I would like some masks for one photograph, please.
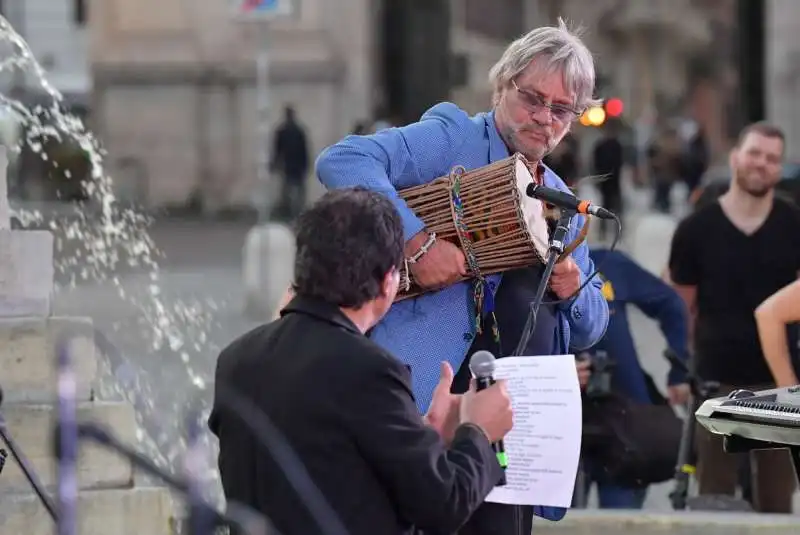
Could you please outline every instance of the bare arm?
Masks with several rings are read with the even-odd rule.
[[[791,362],[786,332],[786,325],[795,322],[800,322],[800,280],[795,282],[783,288],[765,300],[755,311],[755,317],[764,356],[767,363],[778,387],[792,386],[800,383]]]
[[[689,348],[693,347],[694,337],[694,330],[696,322],[697,311],[696,307],[697,291],[697,286],[691,285],[679,285],[670,280],[669,281],[672,287],[681,298],[686,306],[688,322],[688,342],[687,344]]]
[[[678,225],[672,239],[668,266],[662,276],[665,280],[676,292],[685,304],[688,324],[687,339],[687,347],[691,352],[694,348],[696,321],[698,313],[697,306],[698,287],[703,277],[700,248],[696,239],[697,233],[695,229],[698,225],[702,226],[702,221],[698,222],[695,217],[690,216]]]

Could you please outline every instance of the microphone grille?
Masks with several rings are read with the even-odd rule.
[[[470,359],[469,368],[472,374],[476,377],[480,378],[493,376],[495,369],[495,357],[491,352],[484,350],[479,350],[474,353]]]

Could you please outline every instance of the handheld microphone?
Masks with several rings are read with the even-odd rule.
[[[574,210],[578,213],[586,215],[592,215],[602,219],[615,219],[615,215],[610,211],[602,207],[594,205],[588,201],[579,199],[572,194],[548,187],[539,185],[534,183],[529,183],[526,189],[526,193],[529,197],[537,199],[557,207],[570,210]]]
[[[483,390],[494,384],[495,358],[491,352],[483,350],[479,350],[474,353],[470,359],[469,368],[476,381],[476,386],[478,391]],[[496,454],[497,460],[504,471],[507,469],[508,463],[503,441],[499,440],[491,445]],[[504,486],[507,481],[504,473],[497,486]]]

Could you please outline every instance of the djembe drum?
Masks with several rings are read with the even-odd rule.
[[[447,240],[459,246],[467,259],[468,275],[463,280],[475,278],[481,280],[486,275],[545,262],[549,245],[549,233],[546,215],[547,207],[539,200],[528,197],[524,192],[533,179],[527,160],[519,153],[508,158],[470,171],[460,166],[454,167],[450,174],[426,184],[399,191],[399,195],[424,223],[428,232],[435,233],[437,238]],[[398,294],[396,301],[419,295],[427,291],[415,285],[406,265],[401,270],[401,281],[405,281],[405,288]]]
[[[468,275],[461,280],[475,279],[482,283],[484,276],[546,262],[548,252],[550,229],[549,220],[557,219],[558,215],[541,201],[527,196],[525,192],[528,184],[534,181],[529,162],[518,153],[507,158],[470,171],[461,166],[454,167],[449,175],[438,178],[429,183],[399,191],[399,195],[424,223],[428,232],[436,233],[437,239],[444,239],[459,246],[467,259]],[[415,285],[406,264],[401,269],[401,288],[395,301],[417,296],[429,291]],[[564,249],[558,261],[568,256],[587,236],[589,227],[588,219],[578,237]],[[476,298],[480,299],[481,289],[476,284]]]

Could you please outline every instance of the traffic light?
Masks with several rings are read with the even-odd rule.
[[[618,98],[611,98],[606,101],[604,106],[606,113],[608,117],[618,117],[622,115],[624,108],[623,102]]]
[[[607,119],[620,117],[622,115],[624,108],[623,102],[618,98],[612,98],[604,101],[601,106],[593,106],[587,109],[580,117],[580,123],[585,126],[591,126],[598,127],[603,125]]]
[[[581,124],[585,126],[593,126],[598,127],[604,124],[606,117],[606,112],[602,106],[592,106],[583,113],[580,119]]]

